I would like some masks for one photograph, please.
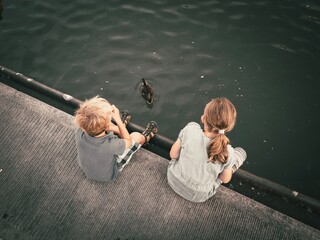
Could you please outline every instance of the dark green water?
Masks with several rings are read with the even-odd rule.
[[[211,99],[220,96],[225,96],[232,100],[238,110],[238,121],[235,129],[229,135],[233,146],[241,146],[247,150],[249,156],[243,169],[284,185],[304,194],[320,199],[320,160],[318,154],[319,117],[320,37],[320,2],[315,0],[307,1],[224,1],[204,0],[176,1],[162,0],[152,1],[58,0],[54,1],[44,0],[4,0],[3,19],[0,23],[0,64],[59,90],[83,100],[96,95],[102,96],[122,109],[129,109],[133,114],[133,122],[143,126],[150,120],[156,120],[160,127],[160,133],[172,139],[176,138],[181,128],[189,121],[199,121],[205,104]],[[142,77],[150,79],[157,97],[152,109],[148,108],[139,94],[138,85]]]

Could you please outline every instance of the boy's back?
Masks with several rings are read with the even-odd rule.
[[[78,158],[79,164],[88,178],[99,181],[108,181],[112,180],[116,177],[118,172],[118,168],[116,160],[116,155],[119,155],[123,153],[125,149],[125,144],[124,140],[117,137],[111,132],[104,136],[99,138],[93,137],[84,132],[80,129],[77,129],[76,136],[76,143],[78,151]]]

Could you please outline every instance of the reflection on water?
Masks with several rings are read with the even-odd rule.
[[[205,104],[212,98],[222,96],[230,98],[238,109],[239,116],[236,128],[230,135],[233,146],[242,146],[247,150],[249,157],[244,169],[319,199],[320,178],[317,170],[320,166],[317,156],[316,136],[319,132],[319,86],[320,28],[320,4],[314,0],[307,3],[298,1],[220,1],[216,0],[198,1],[176,1],[160,0],[147,2],[139,1],[122,2],[118,0],[108,1],[99,0],[53,1],[36,0],[31,2],[26,0],[6,1],[4,18],[0,23],[0,47],[1,64],[78,98],[83,99],[99,94],[122,109],[129,109],[136,124],[144,125],[150,120],[156,120],[160,128],[160,133],[174,140],[183,126],[190,121],[199,121]],[[155,98],[152,108],[148,108],[137,87],[142,77],[152,80]]]

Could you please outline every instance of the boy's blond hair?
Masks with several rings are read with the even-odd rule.
[[[95,136],[100,134],[108,129],[111,121],[111,117],[112,107],[109,102],[105,99],[98,96],[96,96],[82,103],[75,113],[75,122],[82,130],[86,132],[91,136]]]

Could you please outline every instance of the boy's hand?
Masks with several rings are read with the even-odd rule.
[[[115,134],[119,135],[120,132],[118,126],[114,124],[111,122],[109,126],[109,129],[107,130],[114,132]]]
[[[122,123],[120,114],[119,110],[116,106],[112,105],[113,111],[112,109],[111,116],[114,120],[116,123],[118,127],[119,135],[122,139],[124,139],[126,144],[126,148],[128,148],[132,144],[130,136],[127,130],[125,125]]]
[[[121,123],[121,119],[119,109],[114,105],[112,105],[112,109],[113,109],[111,113],[111,116],[115,121],[117,124],[120,120]]]

